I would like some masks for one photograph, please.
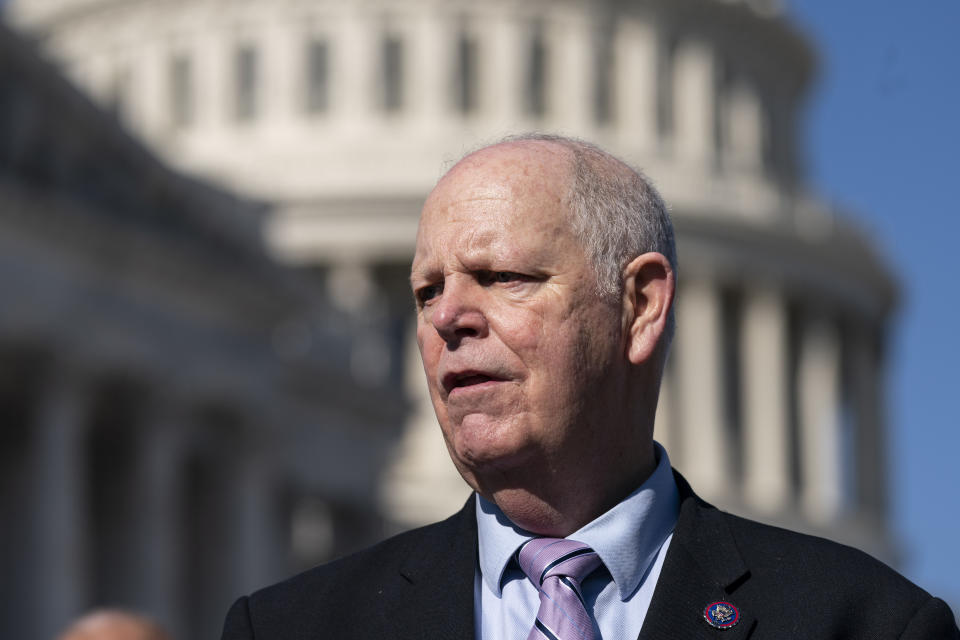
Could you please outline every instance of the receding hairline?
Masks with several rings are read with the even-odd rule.
[[[443,210],[445,201],[470,199],[469,192],[475,190],[477,199],[486,199],[493,185],[501,185],[505,190],[504,196],[511,198],[518,197],[515,188],[525,189],[542,185],[544,191],[552,192],[560,200],[565,218],[573,232],[572,205],[576,179],[576,160],[571,150],[562,144],[532,144],[540,141],[515,140],[505,140],[474,149],[452,164],[439,179],[428,195],[421,211],[417,237],[419,238],[428,213],[436,210],[436,204]]]
[[[515,160],[522,160],[522,156],[516,156],[517,152],[527,152],[527,157],[531,159],[544,156],[559,159],[561,163],[562,175],[545,176],[538,172],[531,172],[524,176],[528,179],[540,178],[549,181],[563,193],[565,214],[572,228],[575,224],[573,200],[583,171],[618,173],[622,176],[639,177],[645,180],[644,176],[631,165],[594,144],[580,139],[546,134],[521,134],[507,137],[492,143],[485,143],[468,151],[457,160],[445,162],[445,170],[427,196],[428,202],[444,192],[452,181],[463,179],[472,172],[498,162],[498,156],[505,164],[510,162],[508,154],[513,151]]]
[[[590,163],[596,168],[612,171],[626,175],[642,175],[628,163],[594,144],[580,139],[542,134],[524,134],[505,138],[496,142],[481,145],[466,152],[459,159],[447,162],[434,188],[451,178],[490,160],[489,156],[509,150],[526,150],[550,153],[552,150],[562,156],[567,166],[566,184],[572,189],[577,178],[578,167],[582,163]]]
[[[574,150],[566,145],[553,141],[518,139],[507,139],[469,151],[446,170],[437,182],[433,191],[450,181],[479,168],[500,162],[522,161],[525,155],[526,159],[549,158],[559,159],[564,169],[564,185],[572,185],[576,175],[576,159]]]

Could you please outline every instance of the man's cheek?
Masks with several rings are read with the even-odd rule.
[[[539,316],[522,316],[505,322],[500,322],[496,328],[498,335],[502,336],[503,341],[515,352],[535,352],[549,345],[555,337]]]

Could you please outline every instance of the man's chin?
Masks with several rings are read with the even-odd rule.
[[[476,473],[504,473],[523,464],[529,459],[530,455],[524,451],[510,448],[496,447],[492,448],[480,447],[458,447],[457,457],[462,466]]]
[[[462,477],[473,489],[486,498],[491,499],[491,495],[506,488],[516,487],[522,482],[521,478],[531,469],[531,463],[536,457],[529,448],[525,450],[494,448],[464,448],[451,453],[454,464]]]

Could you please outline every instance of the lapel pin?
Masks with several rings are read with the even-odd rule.
[[[707,623],[713,627],[719,629],[728,629],[734,626],[738,623],[740,616],[739,610],[731,603],[723,601],[718,601],[710,604],[704,609],[703,616]]]

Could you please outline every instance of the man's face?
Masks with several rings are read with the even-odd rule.
[[[553,146],[513,144],[486,149],[464,160],[448,174],[429,197],[422,213],[411,277],[418,308],[417,336],[432,400],[451,456],[464,478],[483,495],[491,479],[522,466],[553,468],[596,451],[597,433],[611,417],[604,414],[611,395],[624,392],[621,374],[624,366],[620,308],[598,298],[594,267],[569,228],[568,200],[569,160]]]

